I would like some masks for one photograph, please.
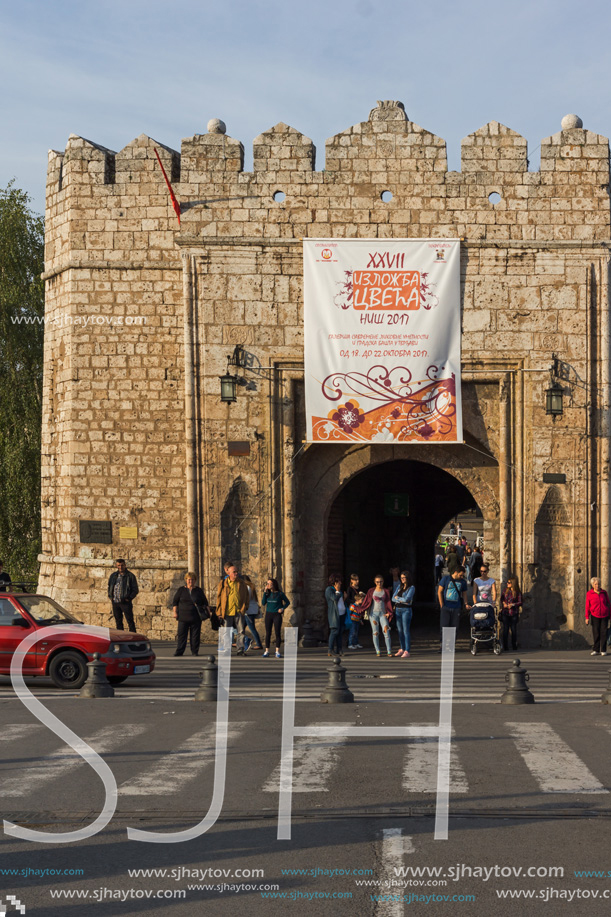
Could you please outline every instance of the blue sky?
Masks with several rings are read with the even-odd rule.
[[[324,139],[366,118],[378,99],[400,99],[411,119],[447,140],[450,168],[459,169],[460,139],[490,120],[499,120],[527,137],[533,166],[541,138],[558,131],[563,114],[577,112],[589,129],[608,136],[611,132],[611,6],[599,0],[544,0],[403,2],[399,0],[311,0],[307,3],[275,0],[174,1],[142,0],[23,1],[4,5],[0,18],[0,73],[2,77],[0,151],[0,187],[12,178],[32,196],[34,209],[43,211],[47,149],[63,149],[71,131],[118,151],[142,132],[180,151],[180,138],[203,132],[210,117],[221,117],[246,149],[246,168],[252,163],[251,140],[259,133],[282,119],[313,139],[318,149],[317,167],[324,167]]]

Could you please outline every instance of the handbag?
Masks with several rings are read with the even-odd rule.
[[[209,608],[206,606],[196,605],[195,606],[200,618],[202,622],[209,620],[211,616]]]
[[[210,619],[211,627],[214,632],[218,631],[221,626],[221,622],[216,612],[210,612]]]

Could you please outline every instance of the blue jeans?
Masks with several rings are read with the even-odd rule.
[[[371,624],[374,646],[376,651],[379,655],[380,650],[379,635],[379,626],[382,625],[388,655],[391,653],[391,640],[390,627],[387,616],[384,614],[377,614],[370,611],[369,614],[369,619]]]
[[[350,628],[348,644],[350,646],[357,646],[358,642],[358,638],[360,623],[360,621],[350,621]]]
[[[253,636],[255,644],[258,649],[262,649],[262,643],[255,626],[253,617],[245,613],[245,620],[246,626]],[[253,642],[247,635],[245,638],[245,650],[249,647],[251,642]]]
[[[397,624],[397,629],[402,650],[409,652],[411,645],[411,639],[410,632],[412,616],[412,607],[403,607],[398,604],[395,608],[395,612]]]

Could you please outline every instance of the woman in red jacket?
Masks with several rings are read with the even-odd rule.
[[[611,604],[607,592],[600,587],[600,580],[595,576],[591,580],[591,588],[586,595],[585,618],[587,625],[591,619],[594,644],[591,656],[598,655],[599,651],[601,656],[607,656],[607,633],[611,608]]]
[[[393,616],[393,612],[389,590],[384,587],[384,578],[379,574],[375,579],[375,586],[369,589],[361,606],[362,611],[367,611],[372,630],[373,641],[376,655],[380,657],[379,629],[381,624],[384,635],[388,657],[392,656],[391,647],[390,622]]]

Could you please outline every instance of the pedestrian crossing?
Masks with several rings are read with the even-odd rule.
[[[416,654],[405,660],[383,657],[378,658],[367,650],[342,657],[342,664],[346,669],[346,682],[357,702],[406,702],[421,704],[438,702],[440,685],[440,656],[433,652]],[[534,656],[525,655],[522,660],[530,675],[529,687],[538,703],[599,703],[602,694],[608,690],[611,661],[570,652],[559,658],[540,651]],[[164,698],[177,701],[191,701],[199,683],[203,659],[188,657],[177,658],[158,656],[156,670],[149,675],[134,677],[114,690],[117,698],[147,701]],[[514,657],[508,654],[500,656],[482,655],[474,658],[467,652],[456,652],[454,665],[453,704],[498,703],[506,688],[505,675]],[[230,696],[232,700],[282,701],[284,660],[259,656],[232,657]],[[318,701],[327,684],[332,660],[315,649],[311,653],[300,651],[297,661],[296,698],[298,702]],[[54,688],[47,679],[31,679],[26,682],[33,694],[42,699],[64,699],[74,697],[74,693]],[[18,701],[8,678],[0,678],[0,699]]]
[[[509,720],[494,724],[495,735],[473,735],[473,729],[453,729],[450,775],[450,795],[466,799],[497,779],[515,795],[609,797],[608,759],[611,752],[611,724],[602,720],[593,727],[601,745],[593,766],[589,731],[567,732],[544,722]],[[356,775],[361,769],[366,777],[383,778],[394,800],[432,799],[437,790],[438,743],[434,737],[391,740],[347,737],[341,732],[355,726],[355,719],[342,710],[343,720],[309,722],[309,726],[333,728],[333,736],[304,736],[294,739],[292,793],[300,797],[352,793]],[[160,730],[156,724],[124,723],[102,728],[84,739],[110,765],[117,781],[119,798],[143,797],[147,800],[193,794],[193,788],[211,784],[216,738],[215,722],[175,741],[171,751],[158,751]],[[49,731],[42,725],[8,724],[0,735],[0,796],[8,800],[57,799],[56,787],[75,786],[89,768],[82,758],[63,745],[37,756],[34,751],[38,742],[49,740]],[[276,743],[261,742],[262,724],[244,719],[228,726],[229,778],[234,766],[242,787],[247,785],[251,774],[257,776],[258,787],[249,788],[249,797],[258,798],[257,788],[273,807],[272,795],[280,793],[280,748],[279,729],[272,733]],[[261,765],[258,770],[252,763],[253,747]],[[573,745],[575,739],[582,743],[581,756]],[[409,726],[433,726],[437,724],[411,722]],[[515,708],[507,714],[515,717]]]

